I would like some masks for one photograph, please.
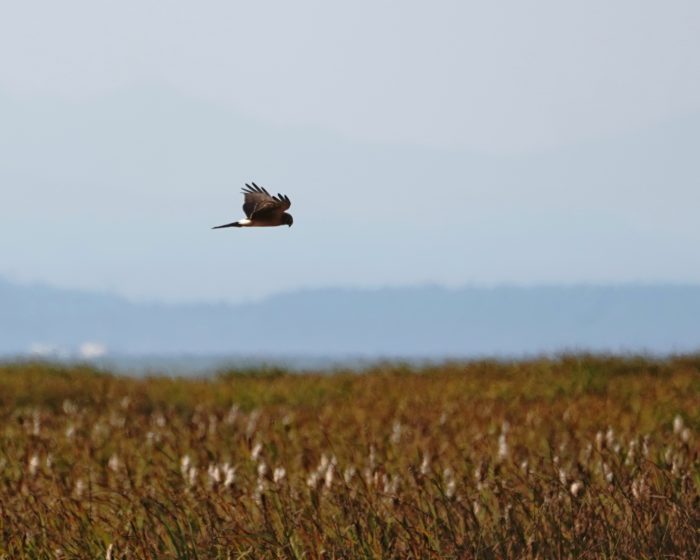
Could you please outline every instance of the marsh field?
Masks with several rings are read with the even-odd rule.
[[[361,372],[293,374],[274,369],[222,372],[208,379],[153,377],[138,379],[101,372],[87,367],[32,363],[0,365],[0,558],[179,558],[636,558],[700,558],[700,355],[664,359],[565,356],[560,358],[513,362],[480,361],[418,368],[399,364],[378,365]]]

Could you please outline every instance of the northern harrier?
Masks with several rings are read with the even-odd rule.
[[[267,227],[285,225],[291,226],[293,223],[293,217],[285,211],[291,207],[291,201],[287,196],[279,194],[275,196],[270,195],[266,189],[257,185],[253,181],[252,186],[246,183],[246,187],[242,191],[244,198],[243,210],[246,215],[246,218],[227,224],[217,226],[211,229],[216,229],[230,227]]]

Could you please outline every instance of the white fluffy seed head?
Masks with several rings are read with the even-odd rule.
[[[615,436],[614,431],[612,427],[609,427],[607,431],[606,430],[605,438],[606,444],[608,448],[612,448],[614,446],[615,442]]]
[[[612,470],[607,464],[608,463],[603,463],[602,465],[602,469],[604,477],[607,483],[611,484],[613,482],[614,478],[614,474]]]
[[[35,476],[37,472],[39,465],[39,459],[38,455],[34,454],[30,457],[30,459],[28,465],[28,470],[31,477]]]
[[[430,472],[430,457],[428,453],[424,453],[422,461],[420,468],[420,473],[424,476],[428,475]]]
[[[573,482],[570,487],[570,491],[573,497],[578,497],[581,493],[584,487],[584,485],[582,481],[578,480],[574,482]]]
[[[559,468],[559,478],[560,482],[562,485],[566,485],[568,480],[568,477],[566,472],[563,468]]]
[[[187,476],[188,486],[193,487],[196,483],[197,478],[198,474],[198,471],[196,467],[190,467]]]
[[[318,471],[312,471],[307,478],[307,485],[311,488],[315,489],[318,485],[319,477]]]
[[[344,471],[343,476],[344,481],[346,484],[350,484],[355,475],[356,471],[355,467],[351,465],[347,467]]]
[[[187,477],[191,464],[191,460],[188,454],[185,454],[181,459],[180,464],[181,472],[183,476],[183,477]]]
[[[152,415],[152,421],[154,425],[160,428],[164,428],[166,426],[167,422],[165,417],[161,412],[157,412],[153,414]]]
[[[335,465],[335,459],[327,466],[324,477],[324,484],[326,489],[331,488],[333,482]]]
[[[236,467],[231,467],[228,462],[223,464],[222,468],[224,475],[224,487],[229,488],[234,484],[235,480]]]
[[[398,444],[400,441],[403,429],[401,424],[397,419],[393,424],[392,429],[392,433],[390,439],[393,444]]]
[[[249,439],[255,433],[260,415],[260,411],[256,409],[249,414],[246,430],[246,435]]]
[[[275,484],[279,484],[286,476],[286,470],[282,467],[276,467],[273,472],[273,480]]]
[[[38,436],[40,432],[40,425],[41,427],[40,416],[39,411],[35,410],[33,413],[32,431],[32,435]]]
[[[680,415],[676,415],[673,421],[673,432],[678,435],[679,434],[683,431],[684,427],[684,421],[681,415],[679,414]]]
[[[85,489],[85,482],[81,479],[80,478],[75,482],[74,493],[76,498],[80,498],[83,494]]]
[[[633,497],[637,500],[642,500],[648,497],[649,493],[649,489],[646,482],[643,478],[636,478],[632,483],[631,489]]]
[[[506,460],[509,454],[509,449],[506,436],[506,432],[502,432],[499,436],[498,441],[498,456],[499,460]]]
[[[335,456],[333,456],[329,459],[325,454],[323,454],[317,467],[307,478],[307,485],[313,488],[315,488],[322,480],[325,488],[328,489],[332,486],[334,478],[335,468],[337,464],[337,460]]]
[[[228,411],[224,420],[224,423],[228,425],[232,425],[236,422],[239,412],[239,407],[235,404],[233,404]]]
[[[673,450],[671,447],[667,447],[665,452],[664,455],[664,459],[667,465],[671,465],[673,461]]]
[[[218,465],[212,464],[208,466],[207,472],[209,480],[211,486],[218,485],[221,480],[221,471]]]
[[[76,405],[71,401],[67,399],[63,401],[62,406],[63,412],[67,415],[71,415],[76,413],[78,409]]]
[[[450,467],[446,467],[443,472],[443,480],[445,484],[445,494],[448,498],[452,498],[454,496],[456,488],[456,482],[454,478],[454,472]]]

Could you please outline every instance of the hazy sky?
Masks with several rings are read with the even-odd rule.
[[[0,9],[0,274],[13,279],[117,292],[139,299],[244,299],[301,287],[348,285],[657,281],[700,282],[698,210],[700,203],[700,5],[697,1],[365,2],[163,2],[4,2]],[[290,229],[212,232],[207,228],[240,216],[239,186],[251,179],[291,196],[295,225]]]

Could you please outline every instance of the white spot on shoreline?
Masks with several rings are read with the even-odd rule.
[[[98,358],[104,356],[107,352],[107,348],[103,344],[95,342],[84,342],[79,348],[79,354],[81,358],[90,359]]]

